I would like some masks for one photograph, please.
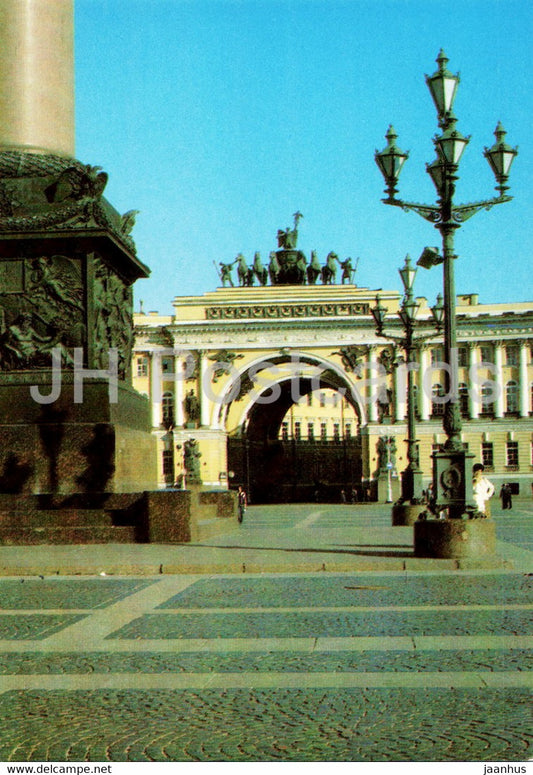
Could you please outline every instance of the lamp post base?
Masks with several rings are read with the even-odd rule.
[[[427,510],[427,504],[396,503],[392,508],[392,526],[412,526],[418,521],[419,515]]]
[[[465,520],[461,519],[445,520],[431,520],[418,520],[414,526],[414,553],[416,557],[474,559],[494,557],[496,548],[495,523],[489,519],[479,519]]]

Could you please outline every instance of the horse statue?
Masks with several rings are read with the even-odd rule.
[[[261,259],[260,253],[256,252],[254,256],[253,269],[253,273],[261,286],[265,286],[267,283],[268,275],[268,271],[263,265]]]
[[[311,259],[310,263],[307,267],[307,280],[310,285],[315,285],[322,272],[322,268],[320,264],[318,259],[316,250],[311,251]]]
[[[271,251],[269,256],[270,260],[269,263],[268,272],[271,284],[274,285],[277,283],[280,267],[275,251]]]
[[[331,284],[335,283],[336,279],[336,275],[337,269],[336,264],[339,260],[337,254],[330,252],[327,257],[326,263],[322,268],[321,275],[321,279],[323,284]]]
[[[295,267],[297,283],[302,285],[306,283],[307,277],[307,260],[304,253],[302,251],[298,251],[298,256]]]
[[[239,286],[249,286],[253,285],[253,269],[249,268],[247,264],[244,256],[240,252],[235,260],[237,263],[237,273],[239,281]]]

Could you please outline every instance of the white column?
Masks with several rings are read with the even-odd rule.
[[[529,389],[528,372],[527,368],[528,364],[528,348],[529,343],[526,339],[520,342],[519,367],[519,409],[521,418],[529,416]]]
[[[175,410],[174,408],[175,423],[176,427],[181,428],[185,422],[184,415],[184,379],[183,358],[180,356],[176,356],[174,364],[175,381],[174,390],[174,396]]]
[[[378,422],[378,406],[377,401],[379,388],[379,384],[369,384],[367,388],[368,412],[368,417],[370,422]],[[367,355],[367,360],[366,379],[377,382],[377,370],[374,368],[370,368],[370,364],[375,361],[375,347],[370,345]]]
[[[494,348],[494,362],[495,370],[493,379],[497,383],[498,387],[494,404],[494,411],[496,419],[504,417],[505,403],[505,386],[503,377],[502,358],[503,347],[501,342],[496,342]]]
[[[478,357],[477,342],[469,342],[469,389],[468,395],[469,407],[469,413],[470,419],[478,419],[481,409],[481,386],[479,382],[477,371],[479,361]]]
[[[199,365],[200,415],[200,425],[203,426],[209,425],[209,415],[210,405],[208,391],[212,389],[210,379],[211,379],[210,374],[206,375],[206,370],[208,366],[206,357],[204,351],[198,351]]]
[[[431,396],[424,387],[425,381],[425,377],[430,367],[430,348],[427,346],[422,346],[419,352],[420,366],[418,384],[418,396],[420,417],[422,421],[428,421],[431,413]]]
[[[159,352],[155,351],[151,352],[150,373],[150,390],[152,413],[152,426],[158,428],[162,422],[162,402],[161,357]]]
[[[406,396],[407,388],[406,382],[407,376],[405,365],[402,361],[394,370],[393,378],[394,382],[394,401],[395,399],[394,416],[395,420],[400,422],[405,420],[407,409],[407,400]]]

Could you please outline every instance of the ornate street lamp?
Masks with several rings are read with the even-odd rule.
[[[500,121],[494,132],[497,142],[489,149],[485,148],[484,153],[492,169],[497,181],[496,189],[500,192],[500,196],[504,196],[504,191],[509,188],[505,184],[508,178],[511,165],[518,152],[516,148],[512,148],[503,141],[506,133]]]
[[[379,297],[376,298],[376,306],[370,310],[375,322],[377,335],[398,343],[404,352],[407,366],[407,466],[401,476],[401,498],[393,509],[393,525],[412,524],[420,512],[424,511],[423,500],[422,473],[420,466],[419,446],[416,437],[416,402],[414,371],[410,366],[413,361],[414,350],[421,343],[435,337],[436,332],[415,335],[420,304],[413,296],[413,287],[417,269],[411,265],[411,258],[407,254],[404,266],[398,270],[404,287],[404,296],[398,314],[403,330],[403,336],[398,336],[384,330],[387,309],[380,303]],[[442,317],[443,305],[441,295],[431,309],[432,315],[431,323],[439,332],[442,327]]]
[[[409,154],[402,151],[396,146],[395,142],[397,135],[392,125],[390,125],[386,134],[387,146],[382,152],[376,152],[375,159],[387,184],[387,191],[390,200],[394,200],[397,190],[395,187],[404,164],[407,159]]]
[[[443,425],[447,440],[441,450],[433,455],[433,482],[436,493],[436,508],[447,513],[449,519],[458,519],[476,514],[472,493],[472,456],[465,451],[461,438],[461,422],[457,389],[456,329],[454,261],[457,257],[454,252],[454,233],[465,221],[480,211],[511,200],[506,192],[510,167],[518,151],[504,143],[505,131],[500,123],[495,130],[496,143],[484,152],[495,175],[499,195],[491,199],[464,205],[455,205],[454,199],[458,168],[462,154],[469,140],[456,129],[457,120],[452,111],[459,78],[446,69],[447,59],[442,49],[437,59],[439,69],[426,80],[437,110],[438,123],[442,133],[434,138],[437,157],[426,169],[436,188],[438,196],[437,204],[431,205],[408,202],[396,198],[398,176],[407,157],[394,170],[383,163],[384,154],[392,147],[395,157],[401,158],[401,153],[395,144],[396,134],[387,149],[374,155],[385,180],[387,198],[382,200],[386,204],[397,206],[405,210],[412,210],[435,225],[442,237],[444,328],[444,342],[445,360],[449,368],[446,373],[446,389],[448,400],[445,406]],[[430,262],[421,265],[429,266]]]
[[[437,58],[439,69],[431,76],[425,76],[427,84],[436,107],[439,119],[439,125],[445,127],[449,116],[453,107],[453,104],[460,79],[459,74],[454,75],[445,68],[449,60],[442,49],[441,49]]]

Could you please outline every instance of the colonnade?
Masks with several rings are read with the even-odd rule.
[[[172,393],[174,409],[174,425],[181,428],[187,420],[184,408],[187,386],[183,375],[188,363],[184,355],[176,354],[171,357],[172,369],[164,371],[162,367],[163,358],[169,358],[170,349],[147,348],[142,351],[149,357],[150,379],[150,395],[152,410],[152,424],[155,429],[162,425],[162,408],[163,382],[172,383]],[[528,378],[528,368],[530,340],[508,341],[501,340],[490,343],[494,354],[494,360],[487,378],[499,387],[494,392],[492,413],[495,418],[503,418],[506,412],[506,386],[504,380],[504,370],[503,355],[506,344],[511,344],[519,347],[519,359],[515,366],[517,379],[517,412],[520,417],[528,417],[530,413],[531,389]],[[431,382],[438,383],[438,371],[431,361],[431,350],[436,344],[427,343],[417,347],[415,353],[415,363],[409,366],[417,371],[417,414],[420,421],[431,419],[433,406],[431,391]],[[407,412],[406,389],[406,371],[396,367],[391,370],[387,380],[392,390],[392,404],[389,409],[391,419],[402,422],[406,419]],[[480,383],[474,386],[465,378],[468,389],[468,419],[477,419],[484,414]],[[206,427],[211,424],[212,407],[208,391],[200,389],[197,396],[199,404],[199,426]],[[468,349],[467,361],[464,365],[472,374],[482,366],[479,342],[466,342],[459,345]],[[369,423],[379,422],[379,410],[378,401],[369,401],[370,391],[376,391],[377,379],[369,379],[365,390],[367,419]],[[211,366],[203,350],[190,351],[196,356],[198,380],[195,384],[204,385],[206,380],[211,380],[211,374],[207,374]],[[363,374],[371,374],[379,352],[383,347],[377,344],[368,346],[363,365]],[[422,377],[427,374],[432,370],[431,379]]]

